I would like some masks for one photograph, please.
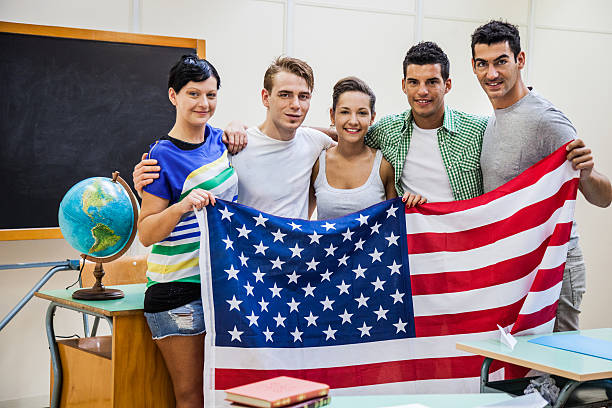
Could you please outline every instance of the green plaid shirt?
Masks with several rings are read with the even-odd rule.
[[[455,200],[469,199],[483,194],[482,175],[480,165],[480,157],[483,135],[488,121],[487,117],[473,115],[457,111],[445,106],[445,110],[442,127],[437,130],[438,144],[453,194]],[[370,127],[366,136],[366,144],[382,151],[383,155],[393,166],[395,170],[395,186],[399,196],[404,193],[401,181],[402,171],[409,147],[413,129],[411,109],[402,113],[384,117]]]

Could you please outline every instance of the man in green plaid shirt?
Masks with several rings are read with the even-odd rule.
[[[412,193],[425,197],[430,201],[448,201],[468,199],[483,194],[482,177],[480,166],[480,156],[482,141],[488,118],[460,112],[444,106],[444,96],[451,90],[451,81],[449,77],[449,60],[445,53],[433,42],[422,42],[410,48],[403,63],[404,77],[402,81],[402,88],[407,97],[411,108],[402,113],[386,116],[370,127],[366,137],[366,143],[370,146],[381,150],[385,158],[394,166],[397,194]]]

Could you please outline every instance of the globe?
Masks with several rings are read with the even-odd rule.
[[[132,203],[125,189],[118,183],[104,177],[94,177],[80,181],[67,192],[60,203],[58,216],[60,228],[65,239],[76,250],[84,254],[99,258],[109,257],[115,255],[125,247],[129,240],[133,229],[135,229]]]

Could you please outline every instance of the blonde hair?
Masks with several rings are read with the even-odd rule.
[[[269,66],[265,73],[264,77],[263,86],[268,92],[272,91],[274,76],[278,73],[282,71],[288,72],[304,79],[309,87],[310,91],[312,91],[314,87],[314,77],[312,69],[306,62],[296,58],[280,56]]]

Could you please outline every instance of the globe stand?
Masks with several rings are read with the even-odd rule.
[[[81,289],[76,291],[72,294],[72,299],[87,300],[106,300],[119,299],[124,297],[124,292],[118,289],[106,288],[102,283],[102,279],[105,274],[103,267],[103,263],[112,261],[123,255],[130,247],[136,235],[138,216],[138,204],[134,195],[128,184],[119,176],[119,172],[116,171],[112,173],[112,181],[121,185],[127,193],[131,201],[133,212],[133,226],[131,234],[125,245],[120,251],[113,255],[108,257],[95,257],[90,255],[82,254],[83,261],[88,260],[96,263],[93,274],[96,279],[95,284],[90,288]]]
[[[102,279],[105,274],[102,263],[97,262],[93,274],[96,279],[95,284],[90,288],[81,289],[76,291],[72,294],[72,299],[87,300],[102,300],[119,299],[124,297],[123,290],[107,288],[102,284]]]

